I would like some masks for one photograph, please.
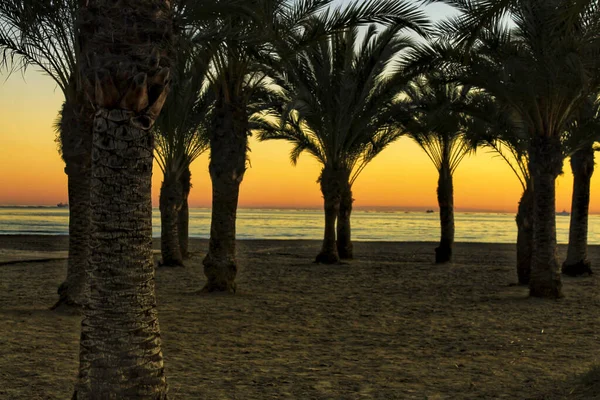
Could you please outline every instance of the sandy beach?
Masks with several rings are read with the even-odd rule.
[[[599,275],[578,279],[564,278],[565,299],[553,302],[527,298],[527,288],[516,286],[514,245],[486,244],[456,244],[454,264],[433,265],[433,243],[356,243],[356,261],[332,266],[312,264],[320,243],[313,241],[241,241],[238,248],[240,267],[237,295],[197,295],[204,282],[201,261],[208,245],[205,240],[192,240],[193,257],[184,268],[171,269],[159,268],[156,275],[164,354],[171,399],[591,399],[600,398],[600,384],[595,380],[600,374],[589,374],[600,354]],[[65,276],[67,236],[0,236],[0,399],[69,399],[78,368],[79,316],[48,309],[56,300],[56,288]],[[590,247],[590,258],[594,266],[600,266],[600,247]],[[560,247],[561,260],[566,248]]]

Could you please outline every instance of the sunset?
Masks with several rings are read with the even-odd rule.
[[[600,141],[600,2],[590,0],[0,0],[0,248],[0,400],[64,399],[83,400],[184,400],[499,399],[600,400],[600,345],[597,332],[600,249],[600,177],[595,163]]]
[[[67,201],[67,180],[55,140],[56,133],[53,126],[62,102],[60,91],[52,81],[31,67],[24,77],[17,72],[8,78],[3,75],[0,97],[1,112],[0,181],[4,187],[11,188],[0,193],[0,205],[51,205]],[[436,207],[436,171],[424,152],[408,138],[404,138],[388,148],[368,166],[358,179],[354,191],[356,208],[374,209],[385,207],[400,210],[424,210]],[[292,166],[289,160],[290,144],[271,142],[260,143],[250,139],[250,165],[241,187],[240,206],[248,208],[322,208],[322,196],[316,182],[319,174],[319,165],[308,155],[301,156],[297,167]],[[505,162],[488,150],[482,148],[465,160],[457,170],[455,181],[455,207],[460,211],[516,212],[521,190],[518,180]],[[192,164],[193,188],[190,195],[190,206],[195,207],[209,207],[211,202],[210,181],[208,173],[208,154],[205,154]],[[557,179],[557,210],[570,210],[572,175],[567,162],[563,175]],[[594,194],[600,194],[600,175],[592,179],[591,213],[600,213],[600,199]],[[153,176],[153,204],[157,207],[161,176],[160,172],[155,164]],[[36,111],[33,115],[29,112],[33,107]]]

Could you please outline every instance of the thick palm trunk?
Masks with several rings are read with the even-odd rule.
[[[560,266],[558,262],[556,253],[557,247],[556,235],[555,198],[555,182],[562,169],[561,143],[556,139],[542,137],[535,139],[531,146],[530,155],[530,168],[533,178],[534,188],[533,225],[534,229],[533,240],[533,252],[529,287],[531,297],[556,298],[562,297],[560,271]]]
[[[518,229],[517,244],[517,274],[519,284],[525,285],[529,284],[531,269],[531,265],[533,246],[533,191],[529,184],[523,193],[519,205],[518,212],[516,217],[516,221]]]
[[[209,170],[212,183],[212,208],[211,229],[208,253],[203,261],[204,271],[208,281],[202,291],[207,292],[217,291],[234,293],[236,289],[235,279],[237,272],[236,247],[236,219],[240,184],[243,179],[246,167],[247,129],[247,119],[245,110],[241,107],[236,107],[220,98],[214,112],[214,126],[210,141],[211,152]]]
[[[155,283],[152,247],[152,213],[151,186],[154,140],[151,129],[162,108],[168,92],[170,59],[167,55],[171,40],[172,22],[170,3],[163,0],[88,0],[80,5],[78,22],[82,52],[80,70],[89,100],[93,102],[96,112],[93,123],[92,171],[90,189],[91,217],[90,298],[84,312],[81,328],[79,379],[75,387],[73,399],[167,399],[167,392],[155,295]]]
[[[591,180],[594,170],[594,153],[593,146],[590,145],[575,152],[571,158],[571,165],[574,177],[573,193],[569,237],[569,241],[566,260],[563,264],[562,269],[563,273],[570,276],[577,276],[592,273],[591,264],[588,258],[587,253],[588,222]]]
[[[166,381],[164,376],[160,336],[156,307],[152,245],[152,219],[151,186],[153,139],[149,131],[136,128],[129,123],[130,112],[118,110],[102,110],[95,120],[91,191],[92,219],[92,246],[90,307],[85,309],[81,335],[80,379],[76,394],[76,399],[141,398],[166,398]],[[108,120],[108,112],[124,115],[117,121]]]
[[[184,259],[189,258],[189,250],[188,252],[189,244],[189,207],[188,200],[191,187],[191,172],[188,166],[180,178],[183,196],[181,207],[178,216],[178,225],[179,245],[181,254]]]
[[[353,245],[351,239],[351,223],[350,219],[352,210],[353,201],[351,187],[349,183],[346,183],[342,191],[340,205],[337,220],[337,248],[340,259],[353,259]]]
[[[179,213],[183,202],[183,191],[179,177],[174,174],[165,173],[161,188],[159,200],[159,204],[161,216],[161,252],[162,260],[161,265],[166,266],[183,266],[183,259],[180,247],[179,239],[178,226]]]
[[[316,257],[315,262],[320,263],[331,264],[339,262],[340,258],[338,252],[336,240],[336,220],[339,214],[340,209],[342,186],[340,183],[339,172],[333,168],[325,166],[323,170],[320,179],[320,185],[324,200],[325,223],[323,244],[320,252]]]
[[[451,261],[455,230],[453,204],[453,181],[451,172],[449,167],[444,166],[440,171],[438,183],[437,195],[440,212],[441,234],[440,244],[435,250],[435,259],[436,263],[443,263]]]

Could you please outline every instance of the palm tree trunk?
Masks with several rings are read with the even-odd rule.
[[[180,181],[178,176],[167,172],[164,176],[164,180],[161,187],[159,202],[161,217],[161,250],[162,260],[161,265],[166,266],[183,266],[183,259],[180,247],[178,229],[178,219],[183,200],[183,192]]]
[[[558,298],[562,297],[560,271],[560,266],[558,262],[556,253],[557,247],[556,235],[555,182],[562,169],[562,161],[561,145],[558,139],[544,137],[536,137],[531,145],[530,156],[530,168],[533,178],[534,188],[533,225],[534,229],[533,240],[533,252],[529,287],[531,297]]]
[[[151,193],[154,141],[151,129],[163,106],[168,93],[172,34],[172,18],[170,1],[162,0],[143,1],[125,0],[88,0],[80,4],[78,23],[82,53],[80,71],[88,99],[93,102],[96,112],[93,122],[92,157],[92,171],[90,187],[91,220],[90,295],[81,324],[80,367],[73,399],[167,399],[167,385],[164,369],[155,293],[155,273],[152,248],[152,202]]]
[[[324,237],[321,251],[316,257],[315,262],[320,263],[331,264],[339,262],[340,258],[338,252],[336,241],[336,220],[340,212],[340,208],[342,187],[338,176],[339,172],[333,168],[326,166],[323,170],[320,179],[320,185],[324,200],[325,222]]]
[[[183,192],[183,198],[178,217],[178,223],[179,245],[183,259],[189,258],[189,207],[188,200],[191,188],[191,172],[188,164],[180,179]]]
[[[351,223],[350,219],[352,210],[353,201],[351,187],[350,183],[346,183],[342,191],[340,205],[337,220],[337,248],[340,259],[353,259],[353,245],[351,241]]]
[[[79,307],[85,304],[89,291],[87,273],[90,250],[89,246],[90,212],[90,168],[70,164],[65,169],[68,175],[69,221],[69,248],[67,266],[67,274],[65,280],[58,288],[59,300],[52,308],[56,308],[62,305]]]
[[[441,235],[440,244],[435,250],[435,256],[436,263],[443,263],[451,261],[455,230],[453,204],[453,181],[451,172],[449,167],[442,166],[439,175],[437,194],[440,211]]]
[[[209,170],[212,183],[212,208],[211,229],[208,253],[203,261],[204,271],[207,278],[207,282],[202,291],[207,292],[217,291],[235,293],[236,289],[235,279],[237,272],[236,247],[236,218],[240,185],[243,179],[246,168],[247,126],[247,119],[245,109],[226,103],[223,99],[219,99],[215,107],[214,116],[214,127],[210,139],[210,146],[211,150]]]
[[[69,248],[66,279],[58,288],[59,299],[52,309],[62,306],[80,307],[86,303],[89,292],[89,284],[87,276],[89,256],[90,215],[91,140],[92,135],[91,110],[83,107],[77,111],[79,104],[84,104],[82,93],[78,93],[75,89],[75,79],[72,80],[75,99],[67,98],[61,112],[60,135],[61,152],[66,164],[65,171],[68,178],[69,226]]]
[[[79,384],[76,389],[76,399],[125,398],[166,398],[166,384],[156,306],[152,246],[152,216],[151,187],[153,140],[151,132],[130,125],[130,112],[117,110],[124,118],[118,121],[108,119],[108,110],[102,110],[95,120],[91,191],[92,223],[91,291],[89,308],[85,308],[85,316],[82,322]]]
[[[563,264],[562,269],[563,273],[570,276],[577,276],[592,273],[591,264],[587,256],[588,219],[589,209],[591,180],[594,170],[594,152],[593,145],[591,144],[574,153],[571,159],[571,165],[574,177],[569,237],[569,241],[566,260]]]
[[[523,193],[519,205],[516,221],[518,229],[517,244],[517,274],[519,284],[525,285],[529,284],[531,269],[531,265],[533,245],[533,193],[530,182]]]

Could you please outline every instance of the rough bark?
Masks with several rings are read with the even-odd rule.
[[[183,193],[182,205],[179,211],[178,220],[178,226],[179,244],[182,257],[185,259],[189,258],[189,207],[188,200],[191,188],[191,172],[188,165],[180,179]]]
[[[339,262],[340,258],[338,252],[336,240],[336,220],[339,214],[340,210],[342,187],[339,170],[333,167],[325,166],[322,171],[320,179],[320,185],[324,201],[325,220],[324,237],[320,253],[316,257],[315,262],[320,263],[331,264]]]
[[[523,193],[519,205],[516,221],[518,229],[517,244],[517,273],[519,285],[525,285],[529,284],[531,269],[531,265],[533,246],[533,190],[529,185]]]
[[[159,205],[161,216],[161,255],[162,257],[161,266],[183,266],[183,259],[180,247],[178,228],[179,224],[178,220],[183,201],[183,191],[179,177],[175,174],[166,173],[161,188],[159,199]]]
[[[86,92],[96,111],[93,128],[92,173],[90,188],[91,218],[90,296],[82,320],[79,375],[73,399],[167,399],[167,390],[156,305],[153,255],[152,250],[152,217],[151,184],[154,142],[151,128],[162,108],[168,92],[170,59],[168,53],[172,20],[169,2],[161,0],[89,0],[81,4],[78,25],[82,39],[81,76],[86,88]]]
[[[451,172],[449,167],[442,167],[439,174],[437,193],[438,202],[440,210],[441,237],[439,246],[435,250],[435,263],[441,263],[450,262],[452,257],[452,249],[454,241],[455,229],[454,221],[453,198],[453,181]]]
[[[561,173],[563,161],[560,142],[557,138],[537,137],[532,141],[530,151],[530,170],[532,174],[534,186],[533,226],[534,230],[533,237],[533,252],[529,285],[531,297],[558,298],[562,297],[560,271],[560,266],[558,262],[556,252],[557,248],[556,233],[555,183],[557,176]]]
[[[351,186],[347,181],[344,185],[341,195],[340,206],[337,219],[337,248],[340,259],[353,259],[353,245],[351,239],[351,217],[353,200]]]
[[[574,153],[570,162],[574,177],[569,237],[569,241],[567,253],[567,257],[562,267],[562,271],[565,275],[574,276],[578,276],[592,273],[591,266],[587,253],[588,223],[591,179],[594,171],[594,150],[591,144]]]
[[[247,128],[248,123],[245,108],[239,105],[235,105],[219,96],[213,115],[213,127],[210,138],[210,161],[209,168],[212,184],[212,212],[209,251],[203,261],[204,269],[207,280],[202,292],[226,292],[235,293],[236,289],[235,278],[237,274],[236,245],[236,220],[239,192],[239,188],[244,176],[246,168]]]

